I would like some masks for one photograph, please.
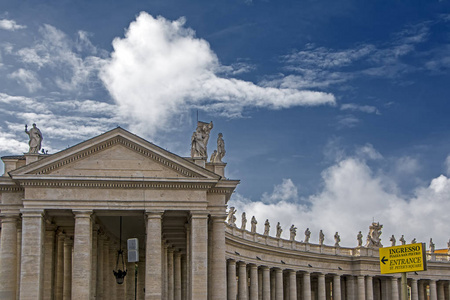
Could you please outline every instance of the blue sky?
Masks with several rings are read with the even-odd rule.
[[[214,150],[217,133],[223,132],[226,145],[227,177],[242,180],[231,202],[241,212],[257,216],[261,230],[266,217],[274,223],[282,220],[286,235],[291,224],[296,224],[301,234],[308,226],[312,232],[312,241],[317,240],[319,230],[323,229],[330,245],[335,231],[339,231],[343,245],[355,245],[358,231],[366,232],[372,219],[384,224],[384,241],[387,245],[390,235],[427,242],[432,237],[438,247],[445,247],[450,237],[443,228],[448,228],[446,212],[450,210],[450,125],[448,96],[450,79],[450,1],[290,1],[286,0],[184,1],[156,1],[0,1],[0,156],[27,152],[27,137],[23,130],[25,124],[37,123],[44,135],[43,147],[53,153],[118,126],[125,128],[181,156],[189,156],[191,135],[195,127],[197,110],[201,120],[215,122],[208,149]]]

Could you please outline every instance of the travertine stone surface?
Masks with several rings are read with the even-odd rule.
[[[18,242],[17,239],[17,234],[19,215],[17,214],[1,214],[1,223],[0,266],[0,299],[14,299],[17,291],[18,258],[17,247]]]
[[[64,268],[63,295],[63,300],[69,300],[71,299],[72,291],[72,257],[73,241],[71,237],[70,236],[66,236],[64,240]]]
[[[53,300],[55,287],[54,286],[54,252],[55,230],[55,226],[51,224],[46,224],[45,234],[44,249],[44,291],[43,300]]]
[[[63,232],[59,231],[58,230],[56,237],[56,263],[55,286],[55,300],[59,300],[63,298],[63,293],[64,271],[64,242],[65,236]]]
[[[208,271],[207,259],[208,249],[208,216],[204,213],[191,213],[191,260],[192,264],[191,271],[191,287],[192,299],[201,300],[207,300],[208,290],[207,292],[208,282]]]
[[[236,298],[237,292],[236,271],[236,262],[233,260],[228,260],[227,263],[227,270],[228,268],[227,277],[227,300],[235,300]]]
[[[249,299],[252,300],[258,300],[258,268],[255,264],[251,264],[250,267],[250,291]]]
[[[227,286],[226,276],[225,241],[225,215],[212,216],[212,220],[211,224],[212,228],[212,239],[210,247],[212,247],[211,268],[211,276],[210,276],[212,285],[211,290],[211,295],[212,299],[217,299],[221,297],[226,294]]]
[[[86,210],[84,211],[74,211],[75,219],[75,230],[73,252],[73,259],[74,263],[72,269],[72,299],[90,300],[91,296],[92,257],[92,227],[91,220],[92,210]]]
[[[318,276],[318,300],[326,300],[326,299],[325,290],[326,292],[325,283],[325,275],[322,273],[321,272]]]
[[[161,220],[162,212],[155,212],[150,211],[146,212],[147,222],[147,230],[146,253],[146,258],[145,291],[146,289],[145,298],[147,300],[159,300],[162,296],[162,269],[160,262],[162,253],[161,240],[161,231],[162,227]]]
[[[247,267],[246,263],[242,261],[241,261],[237,263],[238,267],[238,299],[247,300],[248,298],[248,284]]]
[[[43,298],[43,276],[44,254],[43,248],[44,244],[44,231],[43,210],[38,211],[22,211],[22,242],[21,265],[20,292],[20,299],[39,300]]]

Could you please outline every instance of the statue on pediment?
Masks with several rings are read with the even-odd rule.
[[[319,235],[319,245],[323,245],[324,241],[324,234],[322,230],[320,230]]]
[[[395,246],[396,244],[396,240],[394,235],[392,235],[390,239],[391,243],[391,246]]]
[[[246,229],[246,225],[247,221],[246,214],[245,212],[242,213],[241,230],[245,230]]]
[[[333,246],[337,247],[341,246],[339,245],[340,241],[341,241],[340,236],[337,231],[334,236],[335,241],[335,245]]]
[[[295,240],[296,233],[297,229],[293,224],[290,228],[290,240],[293,241]]]
[[[207,158],[207,146],[209,139],[210,132],[213,127],[212,121],[209,123],[198,121],[196,130],[193,134],[191,138],[191,158]]]
[[[308,227],[305,232],[305,243],[309,243],[311,233]]]
[[[29,126],[25,125],[25,133],[27,133],[29,137],[29,153],[37,154],[41,148],[41,145],[43,138],[41,131],[37,128],[35,123],[33,123],[32,127],[28,132],[28,127]]]
[[[429,242],[430,247],[429,245],[430,249],[430,252],[433,253],[435,252],[435,245],[432,240],[432,238],[430,238],[430,244]]]
[[[411,241],[411,245],[412,244],[418,243],[417,242],[416,238],[412,238],[414,239]]]
[[[371,248],[379,248],[384,246],[381,243],[381,239],[380,237],[382,233],[381,228],[382,230],[383,226],[382,224],[381,226],[379,222],[373,222],[369,227],[369,232],[367,238],[366,247]]]
[[[277,229],[276,233],[276,237],[278,238],[281,238],[282,229],[279,221],[277,224],[276,231]]]
[[[406,241],[403,234],[399,240],[401,243],[401,245],[405,245],[406,243]]]
[[[235,217],[236,209],[234,207],[230,207],[229,211],[228,212],[227,218],[228,222],[228,224],[232,226],[237,226],[235,225],[236,219],[236,215]]]
[[[360,230],[357,236],[357,239],[358,247],[361,247],[363,242],[362,240],[363,236],[361,231]]]
[[[264,226],[265,224],[264,235],[267,236],[269,235],[270,226],[270,223],[268,219],[267,218],[265,222]]]

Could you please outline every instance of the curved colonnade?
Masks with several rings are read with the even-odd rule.
[[[361,247],[351,248],[313,244],[282,239],[243,230],[227,223],[226,230],[227,288],[227,300],[373,300],[400,300],[401,296],[400,274],[380,275],[378,248]],[[450,254],[431,253],[427,254],[428,266],[428,271],[407,274],[409,295],[410,300],[448,300],[450,284]]]

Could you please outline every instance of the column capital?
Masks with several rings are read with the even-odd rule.
[[[149,219],[156,219],[160,218],[161,219],[164,212],[165,211],[159,210],[146,210],[145,213],[146,218]]]
[[[1,213],[0,215],[1,223],[8,223],[19,222],[17,221],[21,218],[20,217],[19,213]]]
[[[225,221],[227,217],[227,215],[225,214],[214,214],[216,215],[211,215],[211,218],[213,222],[217,222],[217,223],[221,222],[225,222]]]
[[[38,217],[42,218],[44,215],[44,210],[42,209],[22,209],[20,210],[22,214],[22,218],[33,217]]]
[[[75,218],[90,218],[93,213],[93,210],[72,210],[73,214],[74,214]]]
[[[209,214],[207,211],[190,211],[190,218],[193,219],[207,219]]]

